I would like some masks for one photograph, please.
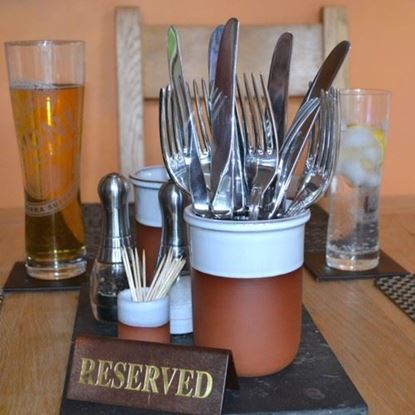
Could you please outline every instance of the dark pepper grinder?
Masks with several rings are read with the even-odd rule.
[[[186,259],[186,263],[175,283],[170,291],[170,334],[184,334],[193,332],[192,309],[190,268],[189,263],[187,229],[183,217],[183,212],[185,207],[191,203],[186,193],[179,189],[173,182],[169,181],[161,186],[159,193],[159,199],[162,218],[162,235],[159,254],[157,263],[160,263],[162,257],[171,251],[176,258],[182,257]]]
[[[122,247],[135,248],[135,243],[131,231],[128,198],[131,186],[127,179],[117,173],[110,173],[102,178],[98,185],[98,192],[102,205],[102,224],[100,246],[95,260],[90,279],[90,300],[93,313],[96,320],[107,322],[117,322],[117,297],[118,293],[128,287],[127,279],[122,259],[121,251]]]

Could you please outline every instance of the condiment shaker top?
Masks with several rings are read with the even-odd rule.
[[[129,216],[128,195],[130,188],[129,182],[122,176],[116,173],[110,173],[102,178],[98,186],[98,193],[102,203],[102,223],[100,245],[92,270],[90,280],[90,297],[91,307],[95,318],[100,321],[117,322],[117,294],[128,286],[126,272],[122,260],[122,248],[135,247],[134,240],[132,236]]]
[[[98,186],[98,192],[103,208],[103,215],[101,241],[100,247],[98,253],[98,261],[106,263],[122,263],[121,251],[121,247],[134,247],[134,240],[132,236],[129,213],[128,197],[131,186],[127,179],[117,173],[110,173],[102,178]]]
[[[170,334],[184,334],[193,332],[191,286],[188,247],[187,228],[183,218],[184,208],[190,204],[190,200],[186,193],[177,187],[174,183],[170,181],[162,186],[159,191],[159,199],[162,218],[162,235],[158,261],[171,250],[174,257],[181,257],[185,259],[186,263],[170,292]]]
[[[171,181],[169,181],[161,186],[159,193],[159,199],[162,218],[162,234],[158,262],[163,255],[167,254],[171,248],[175,257],[184,256],[187,261],[188,253],[188,242],[186,224],[183,219],[183,213],[184,209],[190,202],[189,197]],[[187,267],[187,272],[190,272],[187,263],[183,271],[184,272]]]

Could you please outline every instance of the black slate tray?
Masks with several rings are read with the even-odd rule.
[[[281,372],[271,376],[255,378],[239,378],[240,389],[236,391],[226,390],[223,414],[255,414],[338,415],[347,415],[367,414],[368,410],[364,401],[315,325],[308,312],[303,308],[302,339],[299,352],[294,362],[287,368]],[[116,325],[99,323],[94,320],[89,303],[88,288],[85,284],[81,289],[78,308],[74,328],[73,339],[80,334],[107,336],[116,336]],[[67,372],[60,413],[64,415],[71,415],[84,413],[90,415],[123,415],[144,414],[150,412],[130,408],[91,403],[66,399],[66,391],[69,372]],[[192,340],[191,336],[172,336],[172,342],[178,344],[191,344]],[[70,350],[72,355],[73,342]]]

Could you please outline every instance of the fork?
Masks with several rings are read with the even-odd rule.
[[[338,154],[340,132],[338,91],[331,90],[327,93],[322,92],[320,100],[321,106],[318,131],[315,141],[310,147],[310,152],[307,158],[304,171],[300,179],[301,184],[290,206],[286,209],[285,214],[289,216],[297,214],[306,209],[320,198],[326,191],[331,181],[334,172]]]
[[[290,184],[294,171],[298,163],[310,132],[318,116],[320,102],[319,98],[312,98],[301,105],[287,133],[282,147],[280,153],[280,159],[278,169],[278,173],[274,191],[274,195],[263,213],[266,218],[270,219],[278,215],[288,187]]]
[[[177,106],[172,88],[168,86],[165,88],[161,88],[159,100],[159,124],[161,148],[165,166],[171,178],[176,184],[180,188],[191,196],[194,211],[200,215],[205,216],[209,216],[209,202],[208,193],[199,157],[200,148],[198,139],[193,122],[190,122],[185,126],[181,123],[178,114],[179,110]],[[184,135],[186,131],[190,136],[190,140],[184,140]]]
[[[249,219],[256,220],[258,218],[264,194],[275,178],[277,174],[277,169],[279,161],[279,155],[278,140],[275,122],[273,115],[271,103],[262,73],[260,78],[262,96],[260,93],[255,75],[251,74],[251,80],[252,89],[245,73],[243,76],[245,91],[250,111],[246,111],[244,104],[245,97],[243,95],[240,87],[238,87],[239,93],[239,100],[242,116],[239,127],[241,131],[245,130],[244,136],[246,141],[245,168],[245,173],[249,191],[249,199],[248,203]],[[253,139],[248,142],[250,134],[248,131],[252,131]]]
[[[204,108],[202,104],[202,100],[198,85],[196,80],[193,80],[193,97],[196,111],[196,124],[199,131],[200,143],[198,147],[198,155],[202,168],[207,188],[210,189],[211,161],[211,148],[210,144],[212,135],[210,123],[210,110],[208,106],[210,102],[207,97],[203,99]],[[202,83],[202,90],[205,90],[206,86]]]
[[[198,131],[200,132],[201,142],[201,151],[199,155],[205,174],[206,182],[210,190],[211,147],[212,133],[212,128],[211,121],[216,115],[224,103],[224,97],[213,87],[208,88],[206,82],[202,77],[201,82],[201,94],[197,81],[193,81],[193,94]],[[231,198],[232,204],[232,217],[236,219],[245,215],[246,211],[245,207],[247,196],[247,190],[246,181],[244,173],[245,155],[246,151],[245,146],[245,136],[241,124],[241,115],[237,103],[235,105],[235,127],[237,132],[236,137],[232,150],[232,165],[234,186]]]

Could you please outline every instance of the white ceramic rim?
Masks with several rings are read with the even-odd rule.
[[[286,218],[263,220],[242,220],[238,221],[226,220],[220,220],[212,218],[206,218],[196,215],[192,210],[192,206],[188,206],[185,208],[184,215],[185,221],[190,225],[203,229],[232,232],[251,232],[249,231],[264,232],[294,228],[307,222],[310,217],[310,211],[308,210],[298,215]]]
[[[118,293],[117,300],[118,320],[122,323],[135,327],[159,327],[169,322],[169,295],[159,299],[146,302],[135,302],[132,298],[130,289],[126,289]],[[147,287],[143,289],[146,291],[150,288]]]
[[[158,189],[165,183],[170,179],[165,168],[163,165],[156,165],[154,166],[150,166],[139,169],[136,173],[128,175],[134,186],[143,187],[153,189]]]
[[[230,221],[199,217],[191,211],[191,206],[185,209],[184,217],[189,229],[190,255],[192,268],[206,274],[221,277],[242,279],[275,277],[288,274],[302,267],[304,260],[304,241],[305,223],[311,218],[308,210],[296,216],[279,219],[252,221]]]

